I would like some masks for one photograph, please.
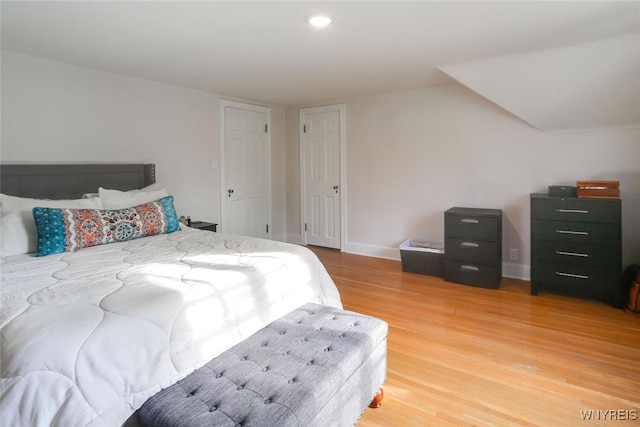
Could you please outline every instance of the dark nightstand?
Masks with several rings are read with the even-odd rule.
[[[191,227],[193,228],[215,232],[217,231],[217,223],[212,223],[200,221],[192,221],[191,223]]]
[[[455,207],[445,211],[445,281],[493,289],[498,289],[502,274],[502,211],[498,209],[484,209]]]

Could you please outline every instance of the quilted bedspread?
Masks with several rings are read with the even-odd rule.
[[[309,301],[341,308],[339,293],[326,271],[314,254],[304,247],[279,242],[233,236],[197,230],[188,230],[38,258],[26,254],[3,258],[0,265],[2,272],[0,325],[1,351],[1,378],[0,425],[8,426],[119,426],[149,397],[178,380],[274,320]]]

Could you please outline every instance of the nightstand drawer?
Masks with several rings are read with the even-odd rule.
[[[470,214],[468,215],[449,214],[448,211],[445,215],[445,229],[448,236],[456,236],[468,238],[487,239],[496,239],[499,234],[500,227],[498,223],[499,217],[493,216],[479,216]]]
[[[533,239],[539,240],[563,241],[568,242],[597,244],[604,245],[617,245],[620,240],[620,225],[613,223],[591,223],[559,221],[546,221],[532,220],[531,225],[532,229],[531,233]]]
[[[449,259],[456,260],[461,260],[476,263],[496,265],[500,256],[499,251],[499,244],[495,241],[489,241],[455,238],[445,238],[445,253]]]
[[[621,256],[619,247],[613,246],[606,246],[598,244],[581,244],[570,242],[560,242],[537,240],[532,241],[532,262],[547,262],[587,266],[602,267],[609,267],[615,265],[619,262]]]
[[[487,265],[454,261],[446,261],[445,266],[445,280],[451,282],[470,285],[487,288],[497,289],[500,281],[500,271],[496,265],[491,266]]]
[[[621,209],[621,204],[619,200],[601,200],[570,198],[541,198],[531,197],[531,218],[536,220],[538,219],[567,221],[616,223],[620,221]]]

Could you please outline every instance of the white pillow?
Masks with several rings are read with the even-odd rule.
[[[7,256],[35,252],[37,235],[32,210],[36,207],[87,209],[104,209],[99,198],[67,200],[52,200],[23,198],[0,194],[0,256]]]
[[[159,188],[157,184],[153,184],[140,190],[123,191],[106,189],[101,187],[99,189],[99,196],[105,209],[122,209],[140,205],[158,200],[169,195],[165,188]]]

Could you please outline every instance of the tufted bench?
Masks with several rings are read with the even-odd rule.
[[[151,397],[138,411],[141,424],[150,427],[205,426],[341,426],[354,425],[381,387],[386,377],[387,323],[373,317],[316,304],[306,304],[275,321],[201,367],[182,380]]]

